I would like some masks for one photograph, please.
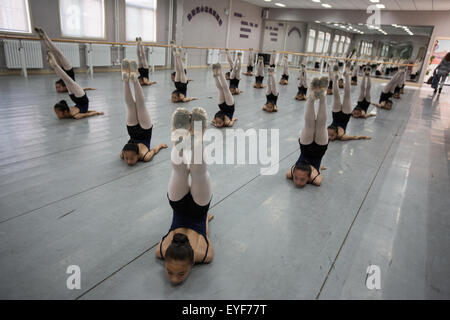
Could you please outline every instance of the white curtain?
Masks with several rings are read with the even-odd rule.
[[[89,38],[105,38],[104,0],[60,0],[59,4],[60,10],[61,29],[63,36]]]
[[[31,33],[31,27],[29,11],[28,4],[28,0],[0,0],[0,31],[7,32],[27,33]]]
[[[156,0],[126,0],[126,39],[129,41],[134,41],[136,37],[141,37],[143,41],[148,42],[156,42]]]

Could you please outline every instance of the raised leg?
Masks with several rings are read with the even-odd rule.
[[[220,70],[219,75],[217,80],[218,80],[221,86],[225,101],[228,106],[234,105],[234,99],[232,95],[227,82],[224,75],[223,74],[222,70]]]
[[[68,90],[69,94],[74,94],[76,98],[77,97],[83,97],[85,94],[83,88],[78,85],[73,79],[68,76],[66,72],[60,67],[54,59],[55,59],[51,53],[49,54],[48,55],[48,61],[51,66],[54,70],[57,75],[63,80]]]
[[[304,116],[305,120],[304,126],[301,132],[301,135],[300,140],[302,144],[311,144],[314,140],[314,138],[316,123],[314,107],[314,103],[315,101],[311,95],[308,98],[306,105],[305,112]]]
[[[150,116],[147,109],[145,105],[144,97],[141,85],[140,84],[138,80],[134,81],[134,85],[136,104],[135,102],[138,121],[140,125],[143,129],[147,129],[151,128],[152,124]]]
[[[134,126],[138,124],[139,123],[137,115],[136,106],[136,104],[133,98],[130,87],[129,81],[125,80],[127,81],[124,81],[124,93],[125,101],[127,108],[127,118],[126,122],[128,126]]]
[[[365,97],[366,87],[366,77],[365,73],[363,73],[361,82],[360,87],[360,93],[358,99],[358,101],[363,101]]]
[[[187,79],[185,74],[184,71],[184,66],[182,60],[181,55],[177,53],[175,59],[175,64],[176,70],[175,81],[178,82],[187,83]]]
[[[350,74],[348,71],[344,77],[345,78],[344,91],[344,96],[342,106],[342,112],[346,114],[350,114],[352,112],[351,99],[351,85]]]
[[[369,103],[371,100],[371,78],[369,75],[367,78],[367,83],[365,93],[365,98]]]
[[[182,199],[190,190],[189,181],[189,170],[184,160],[179,164],[178,164],[171,160],[172,170],[171,176],[169,181],[168,190],[168,196],[171,201],[178,201]],[[174,159],[179,156],[177,155],[179,151],[173,146],[172,151],[171,159]]]
[[[322,145],[326,145],[328,142],[327,118],[326,104],[326,100],[325,96],[321,96],[319,100],[319,105],[315,127],[315,131],[314,140],[317,144]]]
[[[204,158],[203,147],[202,141],[198,141],[194,139],[194,144],[198,144],[193,146],[195,151],[197,147],[202,153],[202,159],[201,163],[194,163],[194,152],[191,153],[190,171],[191,177],[191,193],[194,200],[198,205],[203,206],[207,205],[210,201],[212,196],[212,190],[210,178],[207,168],[206,162]]]
[[[42,35],[44,42],[49,50],[54,56],[56,60],[56,61],[64,70],[68,70],[72,69],[72,66],[70,62],[54,44],[48,36],[44,30],[42,30]]]
[[[338,112],[342,110],[342,106],[341,102],[340,95],[338,87],[338,77],[334,77],[333,75],[333,102],[332,111],[334,112]]]

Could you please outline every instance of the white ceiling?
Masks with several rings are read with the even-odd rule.
[[[374,5],[368,0],[319,0],[322,2],[320,3],[316,3],[311,0],[271,0],[271,2],[266,2],[263,0],[243,0],[245,1],[261,7],[280,8],[274,4],[277,3],[281,3],[286,5],[287,8],[319,9],[330,10],[334,9],[361,10],[366,10],[369,5]],[[450,0],[379,0],[379,3],[384,4],[386,8],[382,10],[398,10],[411,11],[409,10],[418,11],[427,11],[450,10]],[[331,5],[333,8],[325,8],[320,4],[322,3]]]
[[[335,26],[335,23],[319,22],[316,23],[327,27],[333,29],[335,29],[356,34],[357,32],[353,31],[356,29],[362,32],[367,35],[369,34],[382,35],[382,34],[379,30],[369,28],[367,25],[363,25],[344,23],[336,23],[339,26]],[[396,27],[391,25],[381,25],[380,28],[388,34],[386,35],[391,35],[410,36],[404,29],[399,26]],[[432,31],[433,27],[422,26],[418,27],[412,26],[408,26],[408,29],[416,36],[431,36]],[[340,26],[347,27],[345,29]]]

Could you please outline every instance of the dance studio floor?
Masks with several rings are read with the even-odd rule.
[[[169,149],[162,150],[151,162],[129,167],[119,157],[119,152],[128,139],[125,123],[125,106],[120,73],[97,73],[92,80],[86,74],[76,74],[80,85],[98,88],[88,92],[91,109],[105,112],[104,116],[78,120],[58,120],[53,111],[54,103],[69,96],[54,92],[55,75],[5,76],[0,77],[0,299],[346,299],[450,299],[450,218],[449,151],[450,93],[447,87],[440,97],[434,97],[430,88],[407,87],[401,100],[396,100],[392,111],[378,110],[376,118],[350,120],[348,134],[373,136],[371,141],[331,142],[322,163],[326,168],[322,187],[307,186],[300,191],[285,179],[285,173],[299,156],[298,136],[303,124],[305,102],[294,101],[296,90],[296,73],[291,70],[290,85],[280,88],[279,113],[270,114],[260,110],[265,100],[265,91],[252,88],[253,79],[243,76],[240,87],[245,92],[236,98],[236,128],[280,128],[280,169],[276,175],[262,176],[257,165],[211,165],[209,169],[213,186],[213,197],[210,211],[215,217],[210,226],[210,234],[215,253],[213,263],[194,267],[189,278],[181,286],[173,287],[164,275],[164,262],[155,258],[155,247],[170,226],[172,216],[166,194],[170,171]],[[181,104],[171,104],[169,97],[173,88],[168,71],[157,71],[153,78],[159,83],[143,89],[154,125],[152,143],[170,143],[170,115]],[[187,76],[195,80],[189,84],[188,94],[201,99],[182,105],[189,108],[203,106],[211,118],[217,110],[217,92],[210,69],[190,69]],[[66,268],[75,264],[81,268],[81,289],[68,290]],[[381,290],[369,290],[366,286],[367,268],[372,265],[380,267]],[[377,100],[383,83],[373,80],[371,100]],[[352,88],[352,98],[355,105],[360,86]],[[329,122],[332,96],[328,96]]]

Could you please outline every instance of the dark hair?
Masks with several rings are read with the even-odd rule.
[[[58,84],[64,87],[66,87],[66,86],[63,80],[61,79],[58,80],[54,83],[57,84]]]
[[[338,134],[338,127],[332,124],[330,125],[326,128],[331,129],[332,129],[336,131],[336,134]]]
[[[172,72],[171,75],[175,77],[176,76],[176,72]]]
[[[309,162],[305,160],[300,160],[302,161],[299,161],[294,165],[292,173],[297,169],[302,171],[306,171],[308,174],[308,176],[310,176],[312,172],[311,167]]]
[[[230,72],[226,72],[225,76],[226,74],[226,76],[230,76]]]
[[[190,244],[188,237],[184,234],[180,233],[175,233],[173,239],[171,243],[167,249],[165,256],[166,260],[174,260],[183,261],[188,260],[192,265],[194,262],[194,252]]]
[[[55,104],[54,109],[57,110],[64,112],[70,112],[70,111],[69,107],[66,101],[64,100],[63,100],[59,101],[59,102]]]
[[[449,52],[445,55],[444,60],[449,61],[450,61],[450,52]]]
[[[128,151],[134,151],[138,156],[139,154],[139,149],[138,144],[132,141],[128,142],[130,143],[125,144],[125,145],[122,150],[123,152]]]
[[[225,113],[223,111],[219,111],[214,115],[214,119],[217,118],[219,118],[223,121],[225,121]]]

